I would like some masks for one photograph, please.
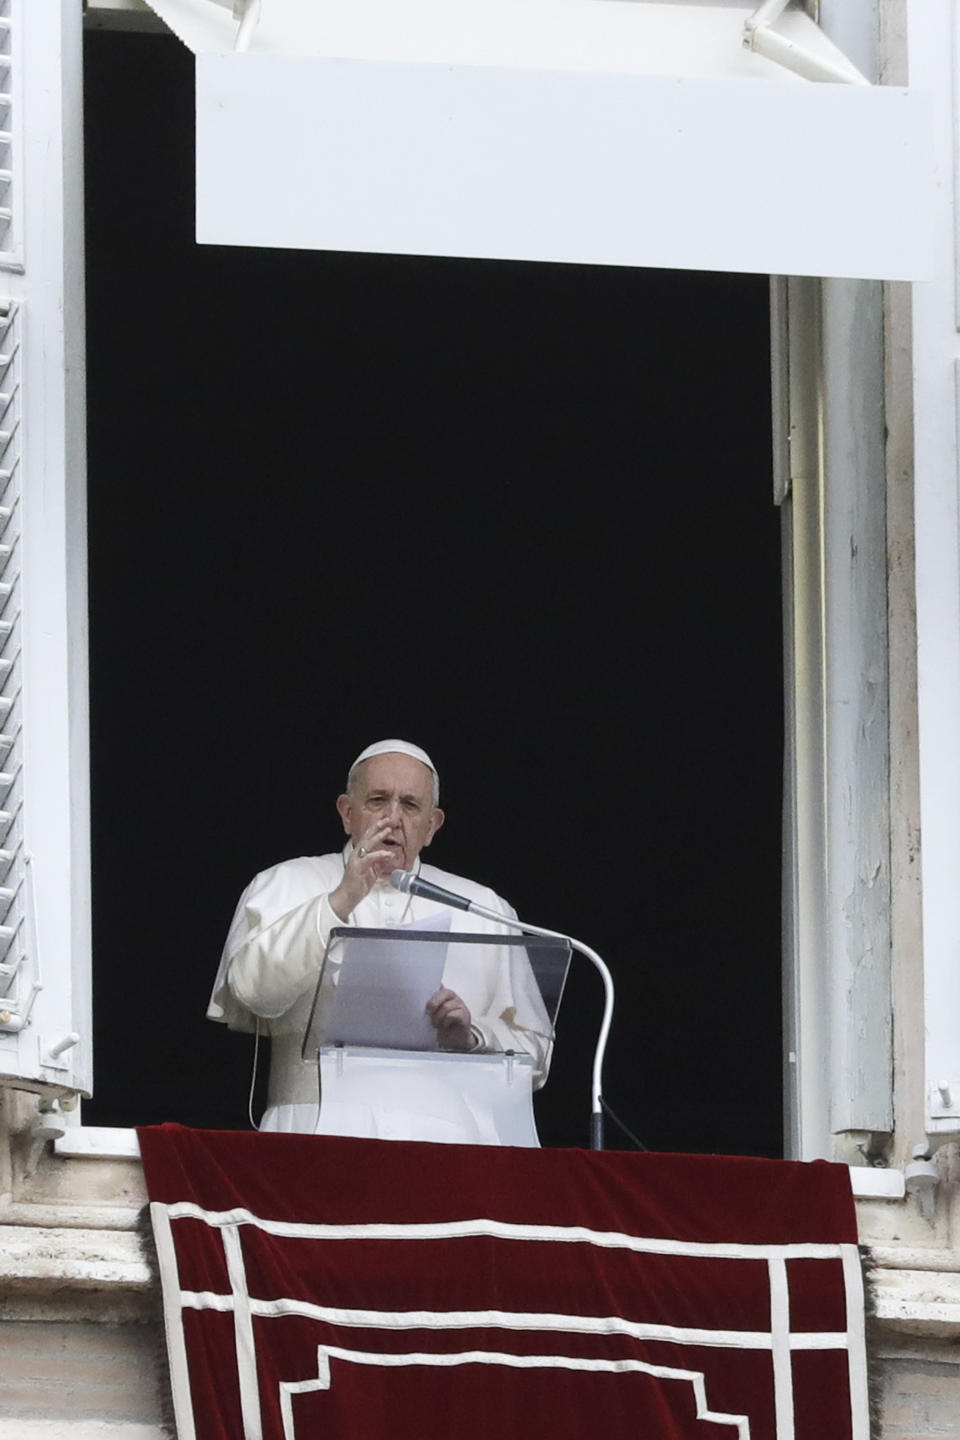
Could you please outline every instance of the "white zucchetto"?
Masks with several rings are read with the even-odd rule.
[[[426,766],[433,774],[437,783],[439,778],[435,765],[428,754],[422,748],[400,739],[387,739],[370,744],[355,758],[350,767],[351,774],[362,761],[384,754],[399,753],[414,758]]]

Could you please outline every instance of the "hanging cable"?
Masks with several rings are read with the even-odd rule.
[[[638,1150],[647,1153],[649,1149],[634,1133],[617,1114],[605,1099],[601,1095],[601,1104],[604,1110]]]
[[[260,1027],[261,1023],[259,1015],[256,1018],[255,1041],[248,1100],[248,1117],[252,1129],[259,1130],[259,1126],[255,1120],[253,1110],[256,1079],[257,1074],[261,1031]]]

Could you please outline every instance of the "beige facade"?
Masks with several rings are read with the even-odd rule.
[[[142,1230],[146,1199],[141,1168],[136,1160],[61,1159],[53,1155],[48,1141],[39,1155],[30,1133],[38,1113],[38,1100],[31,1095],[6,1090],[0,1111],[2,1184],[0,1203],[0,1341],[4,1362],[0,1376],[0,1437],[4,1440],[88,1440],[154,1440],[174,1432],[163,1424],[169,1409],[158,1292]]]

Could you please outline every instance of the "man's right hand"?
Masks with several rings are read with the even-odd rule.
[[[346,922],[356,907],[366,896],[377,881],[389,875],[396,864],[395,851],[382,846],[382,842],[391,825],[390,819],[384,818],[377,821],[357,840],[352,840],[352,846],[341,884],[328,896],[331,906],[338,918]]]

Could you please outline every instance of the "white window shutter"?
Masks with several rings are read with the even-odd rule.
[[[197,55],[197,238],[203,243],[883,279],[923,279],[933,267],[930,228],[934,199],[926,96],[868,84],[808,16],[793,6],[772,25],[750,23],[758,8],[747,0],[721,0],[711,5],[611,5],[589,0],[324,0],[259,0],[251,7],[208,0],[149,0],[151,7]],[[848,79],[850,83],[814,83],[800,74]]]
[[[0,0],[0,263],[15,264],[20,261],[13,210],[20,186],[20,175],[22,156],[22,136],[19,129],[14,130],[13,117],[15,107],[14,92],[19,89],[20,67],[15,63],[14,46],[13,10],[19,0]]]
[[[912,7],[908,37],[911,71],[936,99],[938,113],[936,162],[938,167],[937,272],[931,284],[914,288],[912,317],[914,394],[918,727],[922,848],[910,859],[921,866],[924,1022],[909,1060],[924,1063],[924,1115],[913,1115],[910,1142],[923,1142],[923,1129],[937,1143],[960,1135],[960,508],[958,426],[960,419],[960,281],[956,267],[960,217],[956,196],[955,126],[960,109],[956,87],[960,69],[956,46],[960,33],[960,13],[954,5],[930,17],[921,7]]]
[[[88,770],[83,398],[82,10],[70,0],[0,0],[0,1083],[86,1092],[91,1084]]]
[[[22,632],[21,537],[20,318],[18,302],[0,301],[0,438],[0,1034],[16,1035],[29,1016],[36,989],[29,962],[27,899],[23,829],[22,724]]]

